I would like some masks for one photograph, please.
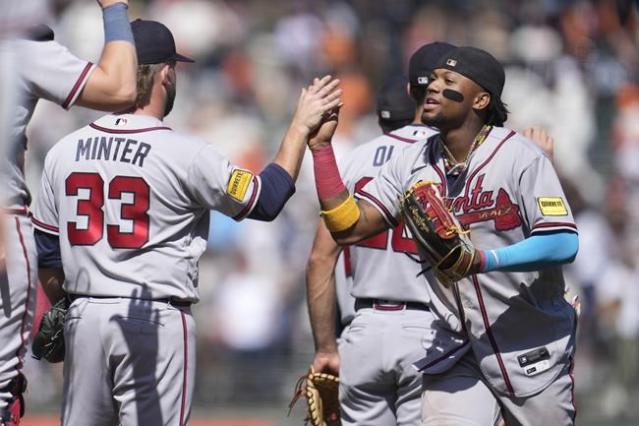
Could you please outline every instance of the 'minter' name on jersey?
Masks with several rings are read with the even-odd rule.
[[[133,139],[120,137],[102,137],[91,137],[84,139],[78,139],[75,160],[75,161],[86,160],[103,160],[118,161],[133,164],[142,167],[145,159],[151,149],[151,145]]]

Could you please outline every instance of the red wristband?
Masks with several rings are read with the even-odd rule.
[[[333,150],[332,145],[329,144],[324,147],[311,151],[314,162],[314,171],[316,187],[319,199],[324,200],[335,197],[345,191],[346,188],[340,176]]]

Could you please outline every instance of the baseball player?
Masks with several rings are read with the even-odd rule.
[[[404,150],[384,165],[378,176],[357,193],[361,200],[356,203],[342,182],[331,151],[330,138],[337,120],[326,120],[309,144],[313,154],[317,188],[327,227],[340,244],[353,244],[398,224],[400,218],[399,197],[418,181],[437,181],[453,212],[468,229],[477,254],[467,276],[449,288],[441,285],[426,264],[424,269],[431,309],[447,327],[435,326],[435,334],[426,342],[427,356],[414,364],[423,372],[422,421],[427,425],[462,424],[493,425],[501,411],[506,425],[572,425],[576,415],[573,396],[572,366],[575,347],[576,316],[574,309],[564,298],[564,283],[560,265],[573,260],[578,248],[576,228],[557,177],[547,156],[529,140],[502,126],[508,115],[500,97],[505,79],[503,67],[486,51],[462,46],[443,56],[431,76],[423,107],[423,121],[441,130],[426,143]]]
[[[176,52],[172,33],[159,22],[136,20],[132,24],[138,55],[138,97],[132,113],[108,115],[62,139],[46,157],[40,193],[33,218],[37,239],[43,242],[39,255],[42,266],[40,276],[53,303],[65,296],[71,301],[65,325],[66,354],[62,421],[64,425],[185,425],[189,419],[195,372],[195,326],[189,305],[198,301],[198,260],[206,246],[210,209],[214,209],[239,221],[245,218],[273,220],[294,191],[307,137],[320,123],[323,116],[341,105],[339,81],[326,76],[302,91],[297,109],[275,159],[258,175],[232,165],[207,142],[173,131],[161,121],[171,110],[176,92],[176,62],[193,62]]]
[[[312,328],[316,341],[316,354],[313,364],[315,371],[339,372],[341,421],[345,425],[420,425],[421,375],[411,364],[423,356],[422,338],[430,331],[430,325],[435,319],[427,306],[428,294],[420,273],[422,269],[415,244],[406,233],[403,223],[374,237],[349,247],[350,269],[353,281],[351,292],[355,299],[355,317],[341,335],[338,356],[334,323],[335,283],[331,280],[337,256],[341,250],[331,236],[324,223],[320,222],[309,262],[307,273],[308,302]],[[438,131],[421,124],[422,105],[408,95],[423,92],[428,78],[438,58],[454,47],[445,43],[430,43],[413,53],[409,65],[410,82],[404,78],[393,81],[381,90],[377,109],[380,125],[385,134],[356,148],[345,160],[341,168],[348,190],[355,193],[374,178],[385,163],[405,149],[423,141]]]
[[[66,109],[75,104],[98,109],[114,110],[129,106],[135,99],[135,76],[136,62],[135,49],[128,19],[128,2],[124,0],[98,0],[103,10],[105,44],[99,63],[95,64],[76,58],[65,48],[53,40],[53,33],[47,26],[34,26],[17,38],[5,42],[3,47],[11,51],[16,59],[19,100],[13,109],[10,127],[10,138],[7,155],[1,156],[2,216],[5,236],[0,243],[2,253],[0,273],[0,293],[3,308],[0,314],[0,340],[4,343],[0,348],[0,425],[16,425],[24,410],[22,394],[27,384],[20,371],[34,313],[37,265],[36,249],[28,210],[30,195],[25,183],[23,172],[24,157],[27,144],[25,130],[38,100],[42,98],[58,103]]]

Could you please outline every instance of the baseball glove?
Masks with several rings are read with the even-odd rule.
[[[430,181],[419,181],[406,191],[400,200],[401,211],[416,243],[420,246],[436,277],[444,286],[449,287],[470,273],[477,253],[468,235],[452,212],[447,207],[440,193],[438,183]]]
[[[32,347],[33,358],[40,360],[42,358],[52,363],[63,362],[65,354],[64,329],[64,324],[68,307],[68,302],[66,298],[63,298],[43,314],[38,331],[33,340]]]
[[[303,396],[307,399],[308,407],[308,415],[304,423],[314,426],[341,426],[339,407],[338,391],[339,385],[339,377],[325,373],[317,373],[311,368],[307,374],[301,377],[297,383],[295,390],[295,394],[289,406],[289,413],[299,398]]]

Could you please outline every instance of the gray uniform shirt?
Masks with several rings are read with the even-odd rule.
[[[209,210],[214,209],[239,221],[250,213],[259,198],[260,177],[234,166],[208,143],[173,131],[156,118],[148,116],[125,114],[106,116],[62,139],[49,152],[45,160],[41,189],[35,207],[33,223],[39,230],[59,236],[65,279],[64,288],[66,292],[85,295],[129,297],[143,285],[154,299],[169,297],[196,302],[199,298],[197,287],[198,260],[206,247],[209,225]]]
[[[57,103],[67,110],[74,104],[89,78],[94,68],[93,64],[75,57],[63,46],[54,41],[11,40],[5,43],[14,51],[17,58],[18,68],[19,101],[15,108],[11,128],[9,151],[7,157],[10,163],[3,165],[3,179],[6,200],[3,204],[10,208],[19,208],[30,202],[30,195],[24,180],[22,163],[27,144],[26,127],[40,98]]]
[[[494,127],[484,142],[470,156],[467,168],[458,179],[447,183],[441,145],[438,136],[431,137],[428,142],[407,149],[384,166],[378,177],[365,186],[361,196],[377,208],[392,227],[396,226],[400,217],[399,196],[420,180],[433,180],[441,183],[455,213],[463,224],[469,228],[471,240],[480,249],[495,249],[513,244],[539,232],[577,230],[559,181],[550,161],[532,142],[508,129]],[[511,396],[527,396],[547,387],[568,363],[574,352],[576,318],[574,310],[564,299],[564,282],[560,266],[537,271],[525,272],[493,272],[474,275],[460,281],[451,289],[442,287],[430,272],[426,274],[432,307],[453,331],[467,333],[475,356],[485,377],[496,391]]]
[[[403,222],[393,228],[355,245],[349,247],[351,270],[353,277],[353,287],[351,293],[355,298],[368,298],[408,302],[406,301],[428,303],[428,293],[423,279],[417,277],[422,269],[415,244]],[[425,126],[410,125],[381,136],[356,148],[346,158],[342,169],[344,180],[350,192],[357,197],[366,195],[362,193],[364,186],[376,176],[383,165],[406,149],[417,143],[421,144],[437,131]]]

